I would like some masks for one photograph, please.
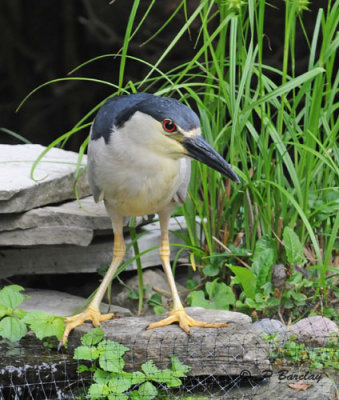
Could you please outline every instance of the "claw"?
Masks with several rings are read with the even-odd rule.
[[[90,306],[86,310],[80,313],[70,317],[65,318],[65,322],[67,323],[62,339],[62,345],[65,346],[69,335],[72,330],[81,325],[86,321],[92,321],[93,327],[99,327],[101,322],[106,321],[119,316],[112,313],[106,314],[101,314],[100,311]]]
[[[227,327],[230,325],[226,323],[209,323],[202,321],[198,321],[193,319],[186,313],[184,309],[180,309],[178,310],[174,310],[168,313],[168,317],[158,322],[152,323],[147,327],[147,330],[165,326],[178,322],[181,329],[183,329],[190,336],[190,331],[189,327],[217,328],[223,327]]]

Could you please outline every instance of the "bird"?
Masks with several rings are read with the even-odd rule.
[[[239,178],[230,165],[202,137],[199,117],[191,108],[173,98],[146,93],[133,94],[116,96],[106,101],[96,114],[90,130],[87,169],[89,184],[96,202],[103,201],[107,212],[111,218],[114,236],[113,247],[113,258],[109,268],[93,298],[87,308],[81,313],[65,319],[66,325],[62,341],[65,344],[71,331],[89,320],[96,327],[115,316],[111,313],[101,314],[99,308],[108,286],[118,268],[124,260],[126,248],[123,235],[123,221],[125,217],[150,215],[156,213],[159,217],[161,236],[159,254],[172,297],[172,308],[165,319],[150,324],[147,329],[159,328],[177,322],[186,333],[190,335],[190,327],[200,327],[213,328],[228,327],[227,323],[210,323],[195,320],[186,313],[177,290],[170,263],[170,248],[168,232],[169,220],[174,209],[185,201],[191,174],[191,159],[200,161],[239,184]]]

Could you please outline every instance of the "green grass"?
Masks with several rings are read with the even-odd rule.
[[[128,56],[128,47],[136,32],[145,23],[155,1],[151,2],[147,11],[137,25],[139,1],[134,2],[120,54],[102,55],[86,62],[73,70],[70,77],[52,81],[40,86],[23,101],[45,85],[68,79],[87,81],[112,86],[112,96],[140,90],[178,98],[181,102],[196,106],[201,118],[203,135],[234,167],[243,182],[238,186],[206,166],[194,162],[188,200],[178,212],[185,215],[189,231],[187,245],[195,255],[199,265],[207,265],[212,257],[219,256],[218,276],[220,283],[233,284],[232,289],[240,301],[244,296],[241,286],[226,264],[239,264],[238,259],[251,270],[255,252],[260,238],[269,238],[276,255],[274,261],[286,264],[288,276],[294,279],[294,266],[287,261],[282,235],[284,228],[289,227],[295,232],[305,252],[305,267],[313,286],[304,292],[308,298],[321,299],[322,311],[329,307],[328,301],[334,296],[334,274],[331,266],[338,250],[337,235],[339,226],[338,203],[338,149],[337,144],[339,121],[336,117],[339,75],[334,66],[339,40],[336,30],[339,20],[339,1],[328,1],[324,10],[319,8],[312,36],[308,38],[303,23],[303,15],[312,5],[300,0],[288,0],[278,5],[285,8],[285,24],[283,61],[280,69],[263,64],[265,21],[271,10],[264,0],[242,2],[234,0],[202,0],[191,15],[187,15],[185,0],[183,0],[170,18],[154,36],[169,23],[176,12],[184,12],[186,22],[178,30],[170,45],[159,56],[156,65]],[[192,60],[165,72],[160,69],[161,63],[179,43],[183,35],[191,34],[190,26],[198,21],[201,27],[197,38],[192,38],[196,51]],[[118,85],[77,75],[86,64],[117,56],[121,59]],[[295,49],[296,29],[299,24],[302,29],[309,47],[308,70],[299,76],[295,73],[296,57]],[[149,66],[149,72],[138,82],[125,82],[124,74],[129,58]],[[99,105],[85,114],[82,120],[50,146],[64,145],[70,137],[90,124]],[[268,273],[265,287],[258,288],[260,296],[266,293],[264,300],[273,296]],[[201,243],[195,228],[196,214],[201,218],[205,241]],[[201,271],[203,282],[211,281],[212,277]],[[85,138],[79,155],[84,153],[89,138]],[[242,240],[241,248],[232,246],[238,238]],[[237,257],[230,260],[229,247]]]

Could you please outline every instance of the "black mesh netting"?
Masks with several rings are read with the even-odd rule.
[[[123,370],[130,373],[134,371],[143,371],[143,365],[151,359],[158,370],[157,379],[148,379],[157,390],[155,397],[145,394],[145,399],[157,398],[200,399],[214,398],[219,399],[337,399],[336,374],[335,364],[338,360],[338,348],[325,330],[322,337],[315,326],[313,339],[302,343],[286,333],[280,333],[273,338],[264,340],[261,333],[249,324],[241,328],[237,326],[226,329],[196,330],[190,337],[184,334],[175,326],[141,333],[133,332],[133,327],[127,327],[125,335],[118,341],[114,334],[108,335],[111,340],[121,343],[129,349],[123,356],[124,361]],[[94,362],[73,359],[74,349],[80,345],[80,333],[74,332],[68,350],[44,345],[33,337],[26,337],[16,344],[5,341],[0,342],[1,359],[0,364],[0,400],[21,399],[97,399],[94,389],[103,390],[98,387],[90,389],[95,381],[92,367],[101,365],[120,358],[108,351],[102,360]],[[166,368],[171,368],[171,358],[174,354],[181,363],[192,367],[185,377],[180,377],[181,385],[174,387],[168,387],[168,382],[161,382],[161,372]],[[136,383],[124,391],[125,378],[116,373],[114,382],[115,388],[106,398],[104,390],[101,396],[110,400],[134,398],[131,393],[139,389],[142,383]],[[79,365],[85,365],[88,370],[81,373],[77,372]],[[113,393],[118,385],[120,393]]]

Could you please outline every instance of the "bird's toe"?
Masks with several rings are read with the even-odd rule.
[[[62,344],[65,345],[68,339],[70,332],[77,327],[81,325],[86,321],[92,321],[93,326],[96,327],[100,326],[100,323],[111,319],[119,316],[112,313],[105,314],[101,314],[99,310],[89,306],[87,309],[80,313],[70,317],[65,318],[65,322],[67,323],[62,339]]]
[[[170,325],[176,322],[179,324],[180,328],[184,330],[190,336],[190,327],[216,328],[228,327],[229,325],[226,323],[208,323],[203,321],[199,321],[192,318],[186,313],[184,309],[177,309],[179,310],[174,310],[169,313],[168,317],[158,322],[152,323],[149,325],[147,329],[152,329]]]

